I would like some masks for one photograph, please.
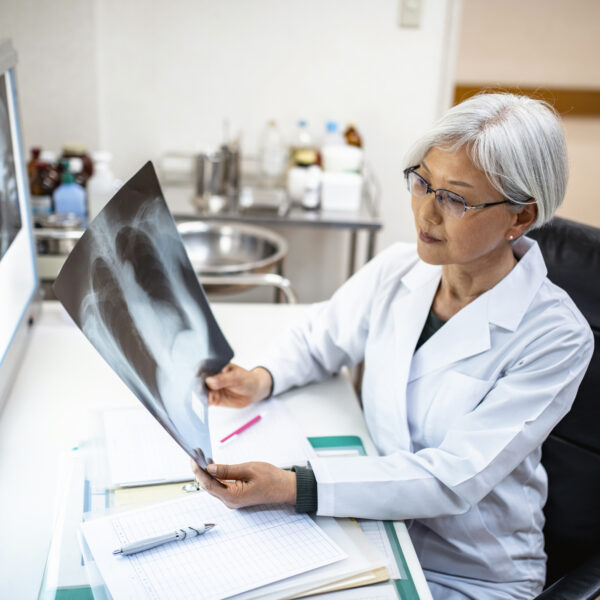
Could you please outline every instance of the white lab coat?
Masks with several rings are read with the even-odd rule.
[[[318,486],[318,514],[383,519],[413,520],[410,534],[428,578],[459,590],[465,578],[474,578],[479,585],[502,588],[514,581],[514,597],[530,597],[540,591],[545,572],[542,529],[548,479],[540,462],[540,445],[570,408],[593,351],[593,338],[589,326],[567,294],[546,279],[546,268],[537,243],[524,237],[513,246],[519,262],[502,281],[458,312],[415,353],[415,348],[440,280],[442,268],[421,262],[413,244],[397,244],[384,251],[346,282],[329,301],[314,306],[308,319],[285,334],[261,362],[272,372],[276,393],[334,374],[343,366],[365,361],[362,396],[365,419],[380,457],[319,458],[311,460]],[[478,597],[495,597],[491,591]]]

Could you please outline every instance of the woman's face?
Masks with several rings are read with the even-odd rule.
[[[412,207],[418,239],[417,248],[420,258],[427,263],[439,265],[457,264],[468,265],[486,261],[511,249],[507,237],[512,233],[516,236],[521,232],[512,232],[518,215],[504,204],[468,211],[459,219],[441,212],[435,200],[434,194],[430,193],[423,198],[412,197]],[[468,205],[474,205],[505,200],[501,194],[493,188],[483,172],[476,168],[464,148],[453,152],[434,147],[428,152],[417,171],[433,189],[443,188],[461,195]]]

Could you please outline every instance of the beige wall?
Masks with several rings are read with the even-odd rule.
[[[456,70],[456,81],[460,83],[533,87],[600,88],[600,2],[596,0],[506,0],[499,2],[488,0],[464,0]],[[565,114],[563,120],[568,145],[571,173],[565,201],[557,214],[600,227],[600,200],[589,192],[590,178],[600,165],[600,118],[574,117]]]

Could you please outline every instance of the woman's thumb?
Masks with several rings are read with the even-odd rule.
[[[209,473],[218,479],[225,480],[247,479],[249,475],[248,467],[244,464],[229,465],[223,464],[213,464],[208,465],[206,469]]]
[[[235,371],[223,371],[217,374],[206,378],[205,381],[206,385],[212,390],[219,390],[223,388],[227,387],[231,385],[235,382],[236,376]]]

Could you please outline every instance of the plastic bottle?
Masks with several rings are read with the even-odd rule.
[[[92,157],[94,162],[94,174],[88,181],[87,185],[88,205],[88,217],[90,221],[94,219],[119,188],[121,183],[114,175],[110,169],[109,164],[112,159],[111,153],[100,151],[93,153]]]
[[[307,210],[318,210],[320,207],[320,195],[322,172],[321,167],[314,165],[306,168],[305,186],[302,201],[302,207]]]
[[[68,160],[64,159],[61,162],[63,168],[62,172],[61,183],[53,193],[54,209],[55,213],[60,214],[72,214],[81,219],[84,229],[87,225],[86,202],[86,194],[84,188],[75,181],[74,173],[81,173],[83,165],[80,158],[72,158]]]
[[[91,157],[87,154],[87,150],[84,144],[71,142],[63,145],[62,152],[61,163],[63,159],[80,158],[82,162],[80,163],[79,171],[75,172],[72,172],[75,178],[75,182],[86,188],[88,179],[93,175],[93,163]]]
[[[299,120],[291,145],[290,162],[291,166],[309,166],[317,163],[317,152],[311,135],[309,131],[307,121],[303,120]]]
[[[345,145],[346,141],[344,137],[341,133],[339,129],[338,123],[335,121],[328,121],[326,124],[326,133],[324,137],[322,147],[331,146]]]
[[[267,124],[262,134],[260,144],[260,169],[262,182],[265,187],[271,187],[281,185],[283,176],[286,170],[288,161],[287,148],[282,135],[275,121],[271,120]]]
[[[350,123],[344,133],[344,136],[348,145],[355,146],[361,148],[362,146],[362,141],[360,136],[353,123]]]

